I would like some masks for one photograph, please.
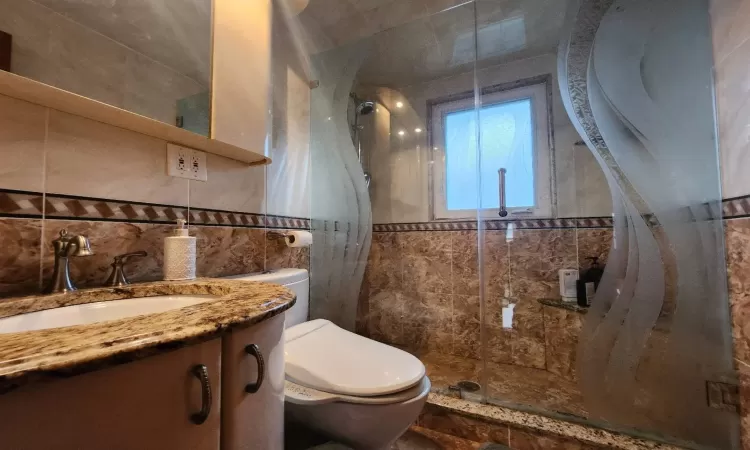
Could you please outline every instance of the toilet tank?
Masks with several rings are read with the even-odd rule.
[[[307,321],[309,309],[309,278],[308,271],[304,269],[281,269],[262,273],[248,274],[223,277],[229,279],[264,282],[278,284],[282,285],[293,291],[297,297],[295,305],[285,313],[285,327],[287,328]]]

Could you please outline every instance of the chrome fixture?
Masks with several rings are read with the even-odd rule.
[[[374,111],[374,106],[375,106],[374,102],[370,101],[363,101],[357,106],[357,110],[356,110],[359,115],[368,115]]]
[[[509,214],[506,208],[506,174],[507,170],[505,168],[501,168],[498,170],[499,178],[499,217],[505,217]]]
[[[124,271],[124,266],[132,257],[144,257],[149,255],[144,251],[138,251],[119,255],[114,257],[113,263],[111,264],[112,270],[104,286],[115,287],[129,285],[130,283]]]
[[[89,239],[82,235],[69,235],[66,229],[60,231],[59,237],[52,242],[54,249],[55,261],[52,279],[43,292],[47,294],[52,293],[71,292],[77,289],[70,279],[69,266],[69,257],[89,256],[94,254],[90,247]]]
[[[363,169],[366,186],[369,188],[371,180],[371,176],[365,169],[365,165],[362,159],[362,153],[360,132],[363,128],[359,123],[360,116],[365,116],[375,112],[375,104],[373,101],[361,100],[352,92],[350,96],[354,102],[355,106],[354,124],[352,126],[352,132],[355,148],[357,152],[358,159]]]

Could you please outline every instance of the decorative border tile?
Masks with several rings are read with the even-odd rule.
[[[312,219],[304,218],[248,213],[139,202],[131,202],[108,199],[55,194],[44,195],[37,192],[0,189],[0,217],[31,218],[48,218],[76,220],[160,223],[173,223],[179,218],[185,218],[191,225],[245,227],[259,227],[293,229],[310,229]],[[504,230],[511,224],[520,229],[573,228],[613,228],[612,217],[580,217],[576,218],[512,220],[486,220],[482,222],[484,230]],[[413,231],[449,231],[474,230],[478,228],[476,220],[413,223],[373,224],[373,232]],[[722,200],[722,219],[750,217],[750,195]]]
[[[722,202],[722,214],[724,219],[746,217],[750,216],[750,195],[743,196],[725,199]]]
[[[614,225],[612,217],[583,217],[579,218],[543,219],[509,220],[485,220],[481,222],[483,230],[506,230],[512,224],[515,229],[546,229],[569,228],[612,228]],[[373,224],[373,232],[396,232],[419,231],[451,231],[478,230],[478,221],[452,221],[409,223]]]
[[[613,228],[614,222],[613,217],[579,217],[577,218],[544,219],[510,220],[483,220],[483,229],[492,230],[506,230],[511,223],[518,229],[584,228]],[[373,231],[380,232],[429,231],[447,231],[478,230],[477,220],[464,220],[462,221],[454,221],[378,224],[373,225]],[[750,195],[721,200],[721,220],[745,217],[750,217]],[[686,221],[707,220],[716,220],[718,211],[716,207],[704,203],[704,210],[699,210],[684,208],[680,211],[684,214],[682,219]],[[651,225],[658,226],[658,222],[652,213],[644,217]]]
[[[190,225],[262,228],[310,229],[310,219],[207,209],[190,208],[182,206],[156,204],[54,194],[43,195],[43,193],[0,189],[0,216],[4,217],[61,219],[72,220],[128,222],[149,223],[172,223],[181,218],[187,220]]]

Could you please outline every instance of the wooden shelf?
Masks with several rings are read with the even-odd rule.
[[[0,71],[0,94],[111,125],[195,149],[222,156],[252,165],[263,165],[271,163],[271,159],[259,153],[213,139],[119,108],[5,71]]]

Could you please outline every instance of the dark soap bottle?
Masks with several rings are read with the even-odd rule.
[[[590,266],[579,278],[576,283],[577,291],[577,302],[579,306],[586,307],[590,306],[594,295],[598,287],[604,272],[604,268],[598,264],[598,257],[589,257],[585,259],[588,259],[592,261]]]

